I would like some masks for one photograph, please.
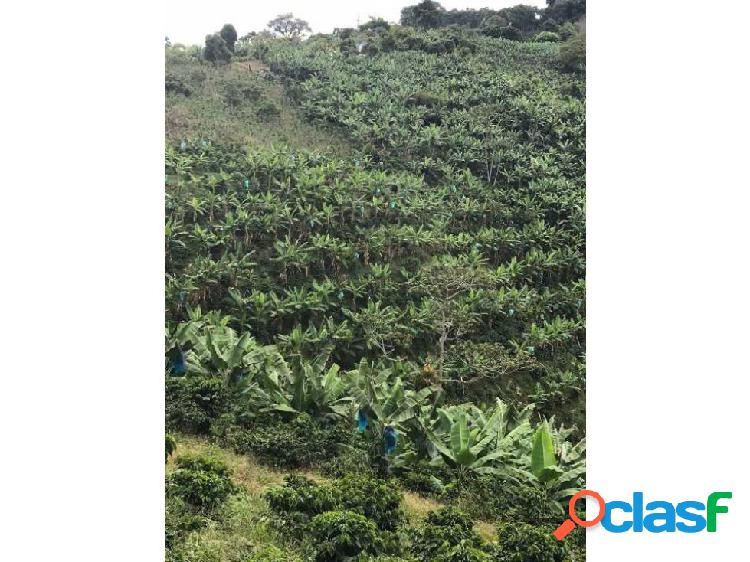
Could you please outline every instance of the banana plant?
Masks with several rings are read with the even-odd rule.
[[[430,387],[419,390],[406,389],[398,373],[402,366],[397,363],[391,368],[381,364],[372,364],[363,358],[356,369],[350,372],[350,393],[353,395],[358,429],[368,444],[368,454],[373,465],[388,473],[394,469],[401,470],[412,468],[420,457],[420,445],[417,418],[426,407],[433,391]]]
[[[405,389],[402,379],[398,376],[394,378],[390,369],[381,365],[374,367],[366,359],[362,359],[356,370],[350,373],[353,379],[350,391],[359,410],[365,412],[371,422],[381,427],[392,426],[397,427],[416,417],[420,408],[427,400],[433,392],[431,388],[425,388],[417,391]]]
[[[228,317],[219,317],[215,315],[200,316],[200,311],[191,310],[194,319],[184,323],[180,323],[168,337],[167,350],[168,354],[175,349],[184,350],[188,375],[220,376],[228,387],[241,396],[260,392],[268,396],[268,403],[281,394],[281,382],[289,376],[289,367],[274,346],[264,346],[259,344],[247,333],[239,335],[227,325]]]
[[[283,393],[282,400],[270,406],[267,410],[283,413],[297,414],[305,412],[316,418],[327,421],[336,421],[344,418],[350,414],[354,398],[348,394],[348,386],[340,372],[339,366],[334,364],[328,368],[325,367],[327,357],[319,357],[312,361],[298,360],[292,372],[282,381]]]
[[[438,420],[431,426],[426,426],[425,430],[438,454],[433,460],[434,465],[444,463],[460,473],[467,473],[501,475],[514,479],[524,478],[524,467],[519,459],[528,451],[532,430],[530,422],[532,407],[526,408],[514,421],[509,418],[507,406],[498,399],[495,408],[486,415],[472,403],[438,409]]]
[[[556,433],[551,430],[551,424],[547,421],[543,421],[537,428],[533,435],[530,462],[531,472],[536,480],[543,486],[554,499],[563,501],[579,491],[584,484],[583,479],[585,472],[585,439],[574,445],[570,444],[566,439],[571,430],[562,429]]]

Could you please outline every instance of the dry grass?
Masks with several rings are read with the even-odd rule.
[[[445,504],[433,499],[424,497],[412,492],[404,492],[403,507],[410,524],[417,525],[423,521],[430,512],[445,506]],[[495,541],[495,525],[491,523],[483,521],[476,521],[474,524],[474,530],[484,539],[489,542]]]
[[[244,487],[250,493],[255,495],[259,494],[270,485],[282,483],[286,473],[264,465],[247,455],[238,455],[206,440],[189,436],[177,436],[177,452],[170,460],[167,466],[169,470],[174,465],[174,456],[179,456],[185,454],[194,454],[209,455],[220,459],[225,462],[232,472],[234,481]]]
[[[239,61],[235,61],[230,64],[231,68],[234,69],[245,72],[258,72],[263,73],[268,71],[269,67],[260,60],[251,59],[253,60]]]
[[[427,498],[415,493],[406,491],[408,492],[404,492],[403,507],[409,521],[413,524],[419,523],[425,519],[429,512],[443,507],[443,504],[433,499]]]
[[[291,472],[277,469],[261,463],[249,455],[239,455],[206,440],[192,436],[177,435],[177,453],[171,457],[167,465],[167,471],[174,469],[174,457],[184,454],[194,454],[209,455],[224,461],[231,470],[235,483],[242,485],[251,495],[258,495],[269,486],[283,483],[284,478]],[[306,470],[296,471],[317,483],[326,483],[328,479],[316,473]]]
[[[474,524],[474,530],[485,540],[489,542],[496,542],[496,526],[491,523],[483,521],[476,521]]]

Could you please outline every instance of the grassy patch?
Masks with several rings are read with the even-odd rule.
[[[205,439],[191,436],[179,435],[176,455],[171,457],[167,465],[167,472],[174,470],[174,457],[184,454],[194,454],[209,455],[220,459],[231,468],[233,481],[244,488],[246,492],[233,497],[227,503],[222,511],[222,523],[213,523],[205,529],[190,536],[184,547],[192,553],[203,558],[187,558],[187,560],[206,560],[231,561],[236,560],[230,552],[246,552],[248,548],[255,549],[265,546],[277,548],[283,539],[267,524],[268,518],[267,506],[261,495],[268,486],[280,484],[289,473],[260,463],[250,455],[239,455]],[[402,506],[411,527],[420,524],[430,512],[446,506],[439,501],[405,490]],[[495,541],[495,524],[483,521],[475,521],[474,530],[487,541]],[[295,471],[320,484],[330,482],[329,478],[312,471]],[[300,554],[288,546],[293,557]],[[208,550],[212,554],[206,559]],[[291,557],[290,561],[300,559]]]
[[[197,454],[213,456],[222,460],[229,466],[233,474],[233,480],[252,494],[258,494],[269,485],[281,483],[286,474],[271,467],[262,465],[249,456],[241,456],[222,448],[217,445],[202,439],[186,436],[178,436],[177,441],[178,445],[177,455],[188,454]],[[173,466],[174,460],[170,459],[168,466],[168,470]]]
[[[290,562],[304,559],[304,554],[273,529],[268,520],[267,507],[259,495],[247,492],[232,496],[222,508],[218,521],[211,522],[205,529],[192,533],[177,550],[181,560],[187,561],[245,562],[252,560],[285,560]]]
[[[173,86],[166,93],[165,129],[168,142],[177,143],[184,139],[196,139],[200,138],[259,147],[286,145],[296,149],[304,149],[340,155],[349,154],[348,143],[334,133],[308,123],[302,117],[298,109],[284,93],[282,86],[267,72],[264,65],[257,61],[243,61],[220,67],[190,59],[168,59],[166,70]]]
[[[231,468],[233,481],[243,487],[243,491],[229,498],[222,507],[216,518],[204,528],[191,534],[172,554],[173,560],[184,562],[215,562],[285,561],[292,562],[304,560],[304,555],[297,546],[289,542],[270,526],[267,506],[262,497],[262,491],[269,485],[281,483],[285,474],[274,469],[260,464],[250,457],[237,455],[203,439],[186,436],[177,436],[177,452],[167,463],[167,473],[175,469],[174,457],[187,454],[209,455],[221,459]]]

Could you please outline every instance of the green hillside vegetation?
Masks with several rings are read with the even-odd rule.
[[[167,49],[165,126],[168,144],[178,144],[183,140],[197,141],[210,140],[262,148],[274,145],[290,145],[301,149],[348,154],[348,145],[334,135],[309,124],[301,117],[298,106],[288,98],[278,80],[268,73],[267,66],[256,60],[237,60],[222,66],[207,64],[200,59],[200,50]]]
[[[550,533],[563,519],[568,497],[584,486],[585,463],[585,66],[575,45],[583,40],[580,21],[565,43],[561,38],[581,14],[567,6],[569,20],[549,22],[557,3],[513,40],[488,32],[496,18],[525,11],[482,14],[445,12],[435,21],[429,1],[405,11],[407,26],[379,21],[301,40],[304,26],[290,17],[277,20],[268,32],[238,37],[231,25],[207,37],[204,50],[167,46],[166,259],[166,426],[177,438],[168,442],[167,499],[167,556],[169,560],[395,560],[579,561],[586,557],[581,529],[559,544]]]

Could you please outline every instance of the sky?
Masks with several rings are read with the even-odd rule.
[[[206,35],[219,30],[226,23],[234,24],[240,37],[249,31],[261,31],[276,15],[289,12],[309,22],[313,32],[327,33],[338,27],[353,27],[368,20],[370,16],[381,17],[389,21],[398,22],[401,10],[404,6],[416,4],[419,0],[274,0],[261,2],[254,0],[165,0],[166,17],[165,33],[173,43],[194,44],[203,44]],[[546,5],[545,0],[447,0],[439,2],[446,9],[484,8],[500,9],[521,3],[541,7]]]

